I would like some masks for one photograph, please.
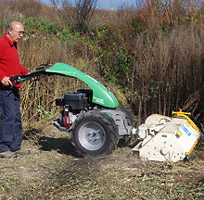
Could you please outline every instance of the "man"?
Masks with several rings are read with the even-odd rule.
[[[20,107],[20,93],[19,95],[20,84],[16,85],[12,87],[12,83],[9,78],[14,75],[26,74],[30,72],[24,68],[19,62],[19,58],[17,50],[17,44],[19,40],[23,37],[24,31],[24,27],[21,22],[16,21],[12,21],[8,26],[5,34],[0,40],[0,117],[1,115],[0,124],[0,158],[13,158],[17,157],[17,154],[28,154],[30,151],[21,151],[22,135],[22,129]]]

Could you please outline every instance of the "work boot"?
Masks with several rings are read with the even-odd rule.
[[[14,152],[7,151],[5,152],[1,152],[0,154],[0,158],[17,158],[17,154]]]
[[[21,149],[14,152],[17,154],[22,155],[26,155],[30,154],[30,150],[21,150]]]

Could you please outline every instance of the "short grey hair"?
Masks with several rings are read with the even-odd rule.
[[[10,23],[6,28],[6,32],[8,35],[9,30],[12,29],[13,29],[13,25]]]

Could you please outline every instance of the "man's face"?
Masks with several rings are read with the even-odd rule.
[[[17,43],[19,40],[20,39],[22,38],[24,33],[24,29],[23,25],[19,24],[15,25],[12,26],[14,27],[10,29],[10,36],[12,40],[12,41]]]

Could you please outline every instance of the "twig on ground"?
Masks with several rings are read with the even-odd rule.
[[[98,189],[94,189],[92,190],[91,190],[87,192],[80,194],[72,196],[65,197],[68,199],[74,199],[78,197],[86,195]],[[53,200],[58,198],[61,194],[61,192],[57,194],[50,198],[50,200]],[[55,190],[54,192],[62,190],[62,189],[66,187],[64,185],[64,187],[57,189],[59,190]]]
[[[149,200],[147,198],[131,190],[127,188],[127,190],[128,192],[140,197],[140,198],[144,200]]]

